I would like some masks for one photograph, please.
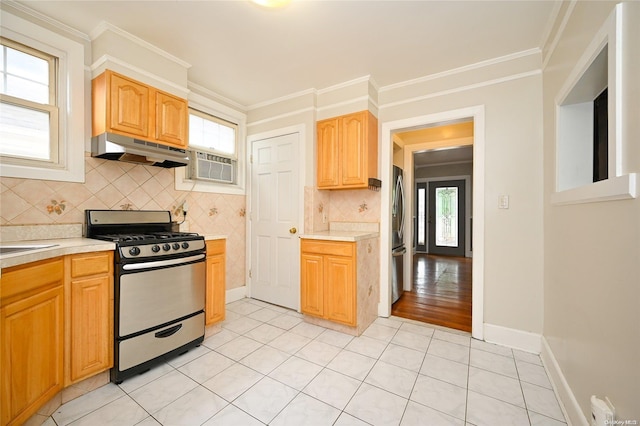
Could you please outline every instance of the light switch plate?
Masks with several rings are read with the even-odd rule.
[[[507,195],[500,195],[498,201],[498,208],[501,209],[508,209],[509,207],[509,196]]]

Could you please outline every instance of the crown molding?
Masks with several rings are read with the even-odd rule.
[[[379,108],[381,109],[388,108],[438,97],[480,88],[515,80],[526,78],[542,74],[541,69],[512,75],[469,85],[446,90],[412,98],[403,99],[399,101],[381,104]]]
[[[235,108],[244,113],[246,113],[247,107],[231,99],[221,95],[214,91],[198,84],[188,81],[187,84],[192,93],[202,95],[211,99],[212,100],[225,103]]]
[[[519,52],[471,64],[434,74],[385,86],[379,89],[380,93],[429,81],[455,75],[461,73],[475,70],[493,65],[495,65],[521,58],[542,53],[539,48],[535,48]]]
[[[96,28],[90,32],[91,41],[93,41],[105,32],[110,31],[126,39],[171,61],[187,69],[191,67],[191,64],[169,53],[146,41],[106,21],[102,21]]]
[[[55,19],[36,11],[21,3],[19,3],[13,0],[2,0],[1,5],[3,6],[8,6],[14,9],[48,24],[71,35],[87,42],[91,41],[90,37],[86,34]]]
[[[174,82],[158,76],[158,75],[151,73],[144,69],[140,68],[113,56],[104,54],[91,64],[90,69],[92,73],[98,69],[104,64],[110,62],[119,65],[139,74],[147,77],[174,89],[179,93],[182,93],[184,97],[189,93],[189,89]]]

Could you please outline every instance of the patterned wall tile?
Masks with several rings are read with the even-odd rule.
[[[227,289],[245,285],[245,248],[246,218],[244,212],[246,208],[246,196],[180,191],[174,190],[174,170],[111,161],[87,156],[85,158],[85,183],[73,183],[11,178],[0,178],[1,197],[0,210],[0,224],[4,226],[19,225],[84,224],[84,209],[130,209],[169,210],[173,211],[185,201],[189,204],[186,228],[204,235],[227,235]],[[217,214],[213,216],[206,214],[213,208],[217,209]],[[182,221],[182,211],[179,215],[171,217]]]

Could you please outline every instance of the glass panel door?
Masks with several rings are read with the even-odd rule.
[[[426,252],[427,248],[427,183],[417,183],[416,202],[416,251],[421,252]]]
[[[465,180],[453,180],[451,181],[437,181],[428,183],[427,200],[428,210],[427,229],[428,251],[431,254],[439,254],[461,256],[465,256]]]

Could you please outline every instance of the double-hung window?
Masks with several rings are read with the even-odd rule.
[[[236,144],[237,146],[237,124],[232,123],[209,114],[194,109],[190,109],[189,114],[189,146],[192,148],[203,148],[236,159],[237,155]]]
[[[27,164],[34,162],[57,163],[59,147],[57,93],[57,58],[50,55],[1,37],[0,60],[0,155],[10,158],[14,162]]]
[[[84,182],[84,154],[90,147],[85,131],[85,84],[87,80],[84,63],[85,51],[81,35],[64,28],[44,28],[35,21],[29,21],[0,8],[0,128],[0,176],[4,177],[77,182]]]

